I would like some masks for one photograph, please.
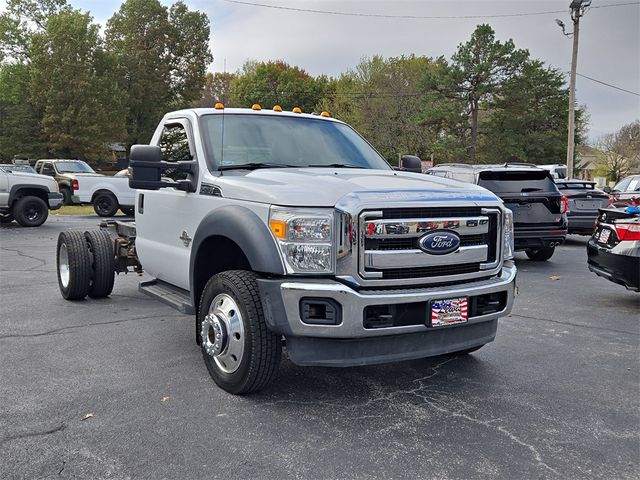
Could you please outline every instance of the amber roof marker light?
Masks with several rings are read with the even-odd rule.
[[[221,110],[219,109],[224,109],[224,105],[222,103],[218,102],[217,102],[214,107],[216,109]]]
[[[294,107],[292,110],[293,113],[298,113],[298,114],[302,113],[302,109],[301,111],[300,107]]]
[[[282,112],[282,107],[280,105],[276,105],[273,107],[273,111],[280,112]]]
[[[320,115],[323,117],[330,117],[330,116],[329,112],[325,111],[322,111]]]
[[[260,111],[262,109],[260,105],[260,104],[255,103],[257,104],[253,104],[251,108],[253,109],[251,110]]]

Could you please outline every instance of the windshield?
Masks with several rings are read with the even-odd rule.
[[[95,171],[87,164],[83,162],[73,161],[75,162],[61,162],[56,162],[56,166],[59,173],[95,173]]]
[[[245,114],[233,114],[225,115],[217,114],[202,116],[202,128],[207,150],[207,157],[212,170],[246,166],[253,168],[268,167],[343,167],[374,169],[391,169],[385,160],[358,134],[350,127],[341,123],[317,119]]]
[[[13,172],[17,172],[30,173],[34,174],[37,172],[31,166],[27,165],[15,165],[11,164],[13,165],[0,165],[0,169],[1,168],[7,171]]]

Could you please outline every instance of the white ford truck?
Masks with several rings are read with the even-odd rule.
[[[221,104],[212,109],[189,109],[166,114],[149,144],[131,148],[131,186],[137,189],[135,222],[104,222],[100,230],[60,233],[57,250],[58,282],[65,299],[108,296],[113,288],[114,272],[144,271],[153,279],[139,284],[142,291],[195,317],[194,330],[210,375],[220,387],[236,395],[260,390],[275,378],[283,346],[295,364],[338,367],[371,364],[474,351],[495,339],[498,318],[509,314],[513,304],[516,270],[513,260],[513,229],[511,213],[491,192],[474,185],[394,169],[351,127],[324,112],[320,115],[259,109],[226,109]],[[408,169],[415,156],[402,163]]]

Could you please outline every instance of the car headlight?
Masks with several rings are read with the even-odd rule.
[[[513,211],[506,209],[504,212],[503,235],[504,240],[503,243],[503,259],[512,259],[514,256],[514,234]]]
[[[277,207],[271,207],[269,222],[269,226],[278,244],[287,269],[287,273],[300,274],[329,274],[334,272],[335,261],[333,243],[334,219],[333,210]]]

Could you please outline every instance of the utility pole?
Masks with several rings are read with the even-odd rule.
[[[579,42],[579,24],[581,16],[583,16],[587,7],[591,4],[591,0],[572,0],[570,6],[573,25],[573,32],[569,33],[565,32],[565,27],[562,21],[556,19],[556,23],[562,28],[563,33],[567,36],[573,36],[573,42],[571,66],[569,92],[568,120],[567,160],[566,158],[567,168],[567,179],[573,178],[575,141],[575,90],[578,48]]]

